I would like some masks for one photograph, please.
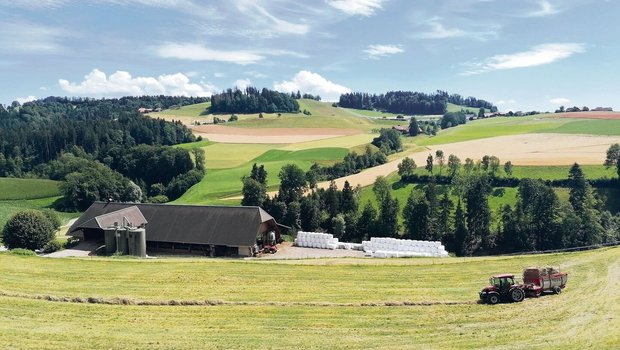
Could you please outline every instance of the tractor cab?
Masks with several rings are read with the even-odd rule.
[[[504,274],[502,275],[497,275],[490,278],[490,285],[494,287],[498,290],[504,290],[508,289],[512,286],[516,284],[515,283],[514,275],[510,274]]]
[[[483,288],[479,294],[482,301],[492,304],[496,304],[502,299],[515,302],[519,302],[523,300],[525,296],[524,290],[521,285],[516,285],[514,275],[512,274],[493,275],[489,280],[490,285]]]

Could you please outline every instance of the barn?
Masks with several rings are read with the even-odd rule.
[[[112,227],[127,226],[146,229],[146,245],[149,253],[200,253],[211,256],[252,256],[255,245],[261,246],[272,240],[280,241],[280,228],[285,226],[279,225],[272,216],[260,207],[222,206],[205,206],[104,202],[94,202],[69,229],[69,234],[87,241],[98,242],[105,242],[104,231]]]

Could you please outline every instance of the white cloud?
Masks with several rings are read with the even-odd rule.
[[[222,72],[217,72],[213,73],[214,77],[219,78],[227,77],[226,76],[226,74]]]
[[[90,73],[85,76],[83,81],[79,83],[70,82],[64,79],[59,79],[59,85],[63,91],[79,96],[111,97],[149,95],[195,96],[210,96],[213,92],[209,87],[201,84],[191,83],[189,78],[185,75],[181,73],[166,75],[161,75],[157,77],[132,77],[127,71],[117,71],[108,77],[105,73],[97,69],[93,69]]]
[[[547,0],[540,0],[539,3],[539,9],[535,11],[529,12],[526,17],[543,17],[552,15],[556,14],[560,12],[556,7]]]
[[[517,101],[513,99],[509,99],[507,100],[500,100],[495,102],[496,107],[497,106],[512,105],[517,103]]]
[[[367,56],[372,59],[376,59],[390,55],[404,52],[400,45],[369,45],[367,49],[362,50],[369,55]]]
[[[157,52],[160,57],[167,58],[173,58],[197,61],[214,61],[235,63],[241,65],[254,64],[264,59],[264,56],[251,51],[232,51],[216,50],[210,49],[198,44],[186,43],[168,43],[157,48]]]
[[[37,99],[37,97],[30,95],[31,96],[23,97],[18,97],[14,100],[16,101],[23,105],[24,103],[33,101]]]
[[[71,1],[69,0],[0,0],[0,6],[7,7],[12,7],[23,8],[32,10],[41,9],[52,9],[61,7]]]
[[[281,92],[287,92],[287,93],[299,91],[303,93],[309,93],[315,95],[320,95],[323,100],[328,101],[337,101],[341,94],[352,92],[349,88],[335,83],[326,79],[319,74],[304,70],[297,73],[290,81],[274,82],[274,89]]]
[[[2,21],[0,24],[0,45],[4,52],[52,53],[57,53],[64,50],[61,43],[64,38],[75,35],[58,28],[52,27],[21,21]]]
[[[490,29],[482,31],[469,31],[457,28],[449,28],[444,26],[441,22],[442,18],[438,17],[432,17],[423,23],[430,28],[427,31],[414,35],[414,37],[424,39],[438,39],[461,38],[470,38],[482,41],[485,41],[497,37],[497,32],[495,26],[489,26]]]
[[[239,79],[234,82],[234,86],[241,90],[242,90],[251,85],[251,83],[250,79],[246,79]]]
[[[491,71],[521,68],[538,66],[552,63],[559,60],[567,58],[577,53],[581,53],[585,51],[585,45],[577,43],[550,43],[536,46],[527,51],[510,54],[496,55],[488,58],[480,62],[468,63],[464,64],[469,68],[461,75],[473,75]]]
[[[304,35],[308,33],[310,29],[309,25],[302,23],[295,23],[284,20],[275,16],[266,8],[262,6],[255,0],[236,0],[235,4],[238,10],[252,19],[258,26],[262,28],[259,32],[266,36],[270,36],[274,33],[285,34]]]
[[[561,105],[570,103],[571,101],[570,99],[562,97],[557,97],[559,98],[553,98],[549,100],[550,103],[556,105]]]
[[[382,10],[383,6],[381,5],[386,1],[382,0],[327,0],[327,3],[331,6],[349,15],[358,15],[368,17],[374,14],[378,10]]]

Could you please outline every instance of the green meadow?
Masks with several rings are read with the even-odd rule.
[[[246,348],[362,349],[425,348],[524,348],[535,344],[550,348],[619,348],[620,294],[619,290],[620,248],[606,248],[587,252],[504,257],[389,259],[320,259],[276,262],[209,259],[180,259],[146,260],[120,258],[48,259],[0,254],[0,274],[3,278],[0,294],[0,347],[33,349],[136,348],[166,349],[195,348],[215,349]],[[478,291],[486,284],[490,275],[501,273],[520,274],[523,268],[531,265],[556,266],[569,273],[568,286],[561,295],[548,295],[514,304],[486,305],[476,303]],[[135,303],[146,303],[154,306],[140,306]]]

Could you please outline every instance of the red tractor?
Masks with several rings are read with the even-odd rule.
[[[515,282],[514,275],[510,274],[497,275],[490,278],[490,285],[482,289],[479,295],[482,302],[492,304],[496,304],[501,301],[518,302],[523,301],[525,297],[538,297],[543,293],[550,292],[558,295],[566,286],[568,274],[559,272],[559,270],[551,267],[545,268],[528,268],[523,271],[523,284],[518,284]]]
[[[520,302],[524,300],[525,294],[524,285],[515,284],[514,274],[503,274],[501,275],[497,275],[490,278],[490,285],[483,288],[481,292],[479,293],[481,301],[490,304],[496,304],[502,301]]]

